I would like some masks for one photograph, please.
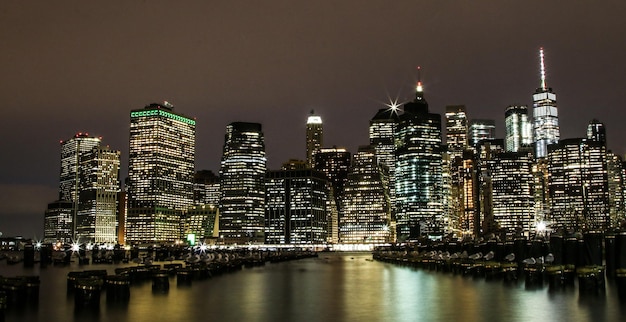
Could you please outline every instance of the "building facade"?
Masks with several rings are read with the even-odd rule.
[[[395,169],[396,183],[396,200],[395,209],[397,225],[397,237],[398,241],[412,240],[426,235],[442,233],[443,202],[442,175],[442,156],[443,152],[442,143],[441,115],[429,112],[428,104],[424,98],[422,84],[418,82],[415,100],[404,105],[404,112],[400,117],[395,136],[396,148],[396,165]]]
[[[266,243],[271,244],[323,244],[327,242],[328,214],[327,207],[330,194],[330,187],[324,174],[318,171],[310,169],[285,169],[267,172],[266,181]]]
[[[323,146],[323,125],[322,120],[320,116],[315,114],[313,109],[307,119],[306,130],[306,161],[310,168],[314,168],[315,159],[315,155]]]
[[[535,157],[539,159],[547,156],[549,145],[558,143],[560,138],[560,132],[558,120],[558,113],[556,95],[551,88],[547,86],[546,79],[546,74],[543,48],[541,48],[539,53],[540,57],[540,65],[541,85],[536,90],[533,96],[533,134],[535,146]]]
[[[342,243],[388,243],[393,241],[393,228],[391,214],[391,204],[386,189],[386,183],[384,179],[383,171],[376,159],[376,150],[371,146],[362,146],[354,157],[354,161],[349,173],[344,192],[343,207],[344,212],[339,229],[339,238]]]
[[[126,241],[131,244],[160,243],[176,242],[182,238],[183,213],[193,204],[193,181],[195,170],[195,136],[196,124],[195,120],[175,111],[172,105],[166,102],[162,104],[151,103],[143,109],[133,110],[130,114],[130,140],[127,197],[128,205],[126,223]]]
[[[220,170],[219,237],[225,244],[265,243],[265,192],[266,158],[264,137],[260,123],[235,122],[227,125]]]
[[[82,155],[79,169],[80,187],[76,227],[77,241],[81,243],[114,244],[118,242],[117,234],[118,222],[118,195],[120,191],[120,182],[119,178],[120,166],[120,151],[113,150],[107,147],[95,147]]]
[[[528,117],[528,110],[527,106],[521,105],[511,105],[506,108],[505,113],[505,147],[507,152],[517,152],[524,148],[529,148],[532,144],[532,127]]]

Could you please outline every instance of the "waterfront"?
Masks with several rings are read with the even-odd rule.
[[[7,277],[22,275],[39,275],[41,282],[39,304],[27,306],[21,310],[11,309],[6,312],[6,321],[275,321],[548,321],[623,321],[626,316],[626,306],[620,304],[613,284],[608,281],[604,295],[580,296],[576,286],[556,292],[549,292],[547,286],[530,290],[526,289],[523,282],[508,286],[500,281],[491,281],[373,261],[371,253],[320,253],[319,257],[279,263],[272,263],[221,275],[206,280],[194,281],[191,286],[177,287],[175,277],[170,279],[171,288],[166,294],[153,293],[150,281],[131,287],[131,296],[127,304],[108,304],[103,293],[99,311],[75,311],[73,297],[67,295],[67,273],[71,271],[103,269],[114,275],[115,265],[80,265],[73,263],[67,267],[52,266],[45,268],[24,269],[21,264],[14,265],[0,264],[0,275]]]

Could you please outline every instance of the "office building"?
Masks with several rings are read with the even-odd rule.
[[[451,161],[456,157],[461,157],[463,152],[468,146],[468,126],[466,108],[464,105],[455,105],[451,106],[446,106],[446,142]]]
[[[151,104],[142,109],[132,110],[130,114],[130,140],[127,197],[128,203],[126,223],[126,241],[132,245],[176,242],[182,239],[182,230],[183,214],[193,203],[193,180],[195,172],[195,120],[175,111],[173,105],[166,102],[162,104]]]
[[[490,119],[473,119],[470,121],[468,139],[471,147],[475,147],[480,141],[485,140],[491,140],[496,138],[495,129],[496,131],[495,121]]]
[[[413,240],[421,236],[442,234],[443,201],[442,178],[442,150],[441,115],[429,112],[422,85],[420,80],[417,86],[415,100],[404,105],[404,113],[400,116],[398,126],[395,134],[396,150],[396,165],[395,169],[396,183],[396,202],[395,209],[398,241]]]
[[[266,158],[264,137],[261,124],[257,123],[235,122],[227,125],[220,170],[219,237],[225,244],[232,244],[265,243],[265,194]]]
[[[371,146],[361,146],[356,154],[344,188],[343,213],[339,228],[339,238],[341,243],[387,243],[393,241],[390,200],[386,192],[386,185],[381,167],[376,159],[375,149]]]
[[[507,152],[517,152],[524,148],[529,148],[532,144],[532,126],[528,118],[528,110],[527,106],[521,105],[511,105],[506,108],[505,115],[505,147]]]
[[[539,50],[540,66],[540,77],[541,83],[533,95],[533,134],[535,145],[535,157],[539,159],[547,156],[549,145],[558,143],[560,136],[556,95],[551,88],[547,86],[546,77],[546,73],[543,48]]]
[[[307,117],[306,132],[306,157],[307,163],[309,167],[313,168],[315,161],[315,154],[322,148],[323,144],[323,125],[322,120],[320,116],[315,114],[312,109],[308,119]]]

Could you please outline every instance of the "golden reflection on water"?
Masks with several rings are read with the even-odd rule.
[[[4,276],[41,275],[40,304],[33,309],[7,312],[7,321],[185,321],[459,321],[468,322],[491,321],[626,321],[626,306],[618,301],[613,286],[608,283],[606,294],[593,297],[580,297],[575,287],[550,293],[547,288],[525,289],[523,281],[513,285],[505,285],[500,281],[486,281],[481,278],[465,277],[373,261],[369,253],[320,253],[318,258],[287,262],[249,268],[200,281],[193,281],[191,287],[177,287],[175,277],[170,279],[170,291],[164,294],[153,294],[150,281],[131,287],[131,298],[126,306],[107,306],[104,293],[99,311],[75,313],[73,298],[66,296],[66,279],[68,271],[90,269],[102,269],[102,266],[36,268],[26,271],[19,267],[0,266],[0,274]],[[111,274],[115,267],[104,266]]]

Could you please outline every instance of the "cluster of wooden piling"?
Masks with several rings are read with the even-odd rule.
[[[490,240],[485,242],[465,241],[434,242],[400,245],[377,248],[373,253],[373,258],[377,260],[467,276],[480,277],[490,280],[500,279],[508,283],[524,280],[526,287],[540,287],[547,283],[551,290],[575,285],[577,280],[580,294],[597,294],[605,292],[605,280],[615,281],[620,297],[626,297],[626,232],[622,232],[607,234],[599,232],[588,232],[581,234],[568,235],[554,234],[547,238],[530,240],[522,237],[507,241]]]

